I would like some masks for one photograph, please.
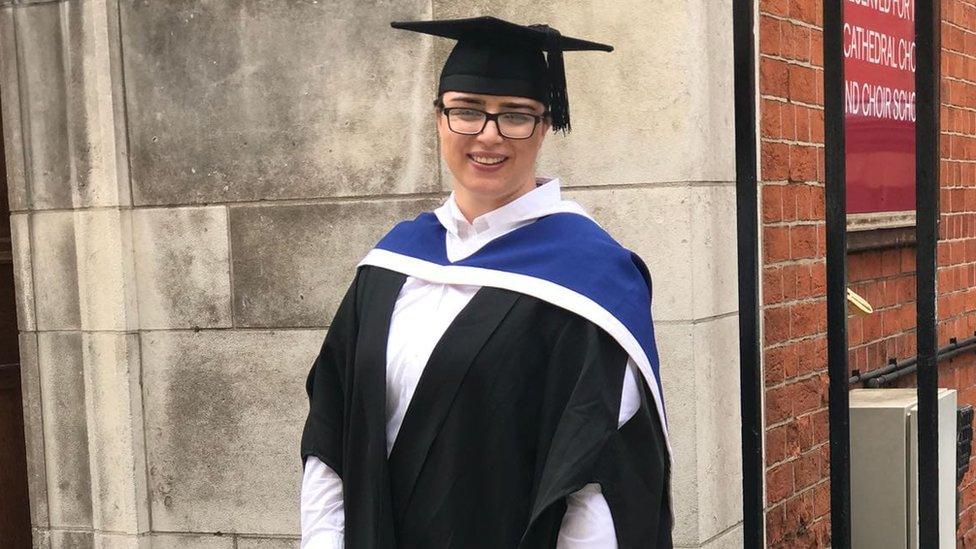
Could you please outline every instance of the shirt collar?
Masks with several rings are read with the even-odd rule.
[[[502,206],[477,217],[469,224],[456,204],[454,191],[448,198],[445,203],[434,211],[435,215],[448,232],[462,238],[466,235],[483,233],[490,230],[494,232],[549,214],[552,207],[561,201],[560,183],[558,178],[536,178],[537,187]]]

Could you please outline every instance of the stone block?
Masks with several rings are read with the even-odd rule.
[[[94,533],[90,531],[86,532],[76,531],[52,530],[50,533],[50,539],[51,547],[59,549],[95,549]]]
[[[37,327],[43,330],[69,330],[73,329],[126,331],[137,328],[137,296],[130,212],[125,210],[102,209],[71,212],[40,212],[32,215],[33,232],[31,241],[33,250],[34,290],[46,297],[36,303]],[[140,256],[145,257],[149,252],[140,250]],[[178,296],[171,296],[175,302]]]
[[[35,307],[37,330],[76,330],[80,328],[81,320],[79,297],[79,276],[75,237],[75,221],[73,212],[44,212],[31,214],[31,244],[34,278],[34,292],[45,298],[36,300]]]
[[[179,534],[164,534],[154,533],[151,537],[151,545],[152,549],[235,549],[235,543],[234,536],[230,535]]]
[[[32,529],[32,549],[51,549],[50,530],[38,528],[35,525]]]
[[[92,507],[88,436],[86,413],[82,336],[80,332],[42,332],[37,334],[39,376],[45,447],[47,489],[50,523],[52,527],[92,528]],[[53,547],[62,547],[58,542]]]
[[[81,324],[83,330],[110,330],[117,331],[136,330],[138,321],[135,271],[132,246],[132,235],[130,211],[113,209],[80,210],[74,213]]]
[[[97,52],[101,69],[109,66],[110,78],[95,88],[98,95],[94,97],[89,97],[89,101],[97,103],[97,108],[102,114],[112,111],[111,122],[103,121],[99,126],[101,141],[104,145],[106,185],[111,184],[106,194],[109,201],[114,197],[114,203],[129,207],[133,205],[129,168],[130,157],[128,147],[129,128],[125,97],[126,92],[123,74],[122,44],[119,0],[100,0],[95,5],[93,18],[98,21],[92,25],[99,27],[99,36],[103,37],[104,43],[99,42],[100,47]],[[115,170],[107,163],[114,160]]]
[[[642,187],[638,188],[625,188],[572,190],[564,193],[565,197],[581,203],[600,225],[624,246],[638,254],[646,264],[651,275],[653,288],[652,307],[655,322],[693,319],[693,288],[692,217],[690,191],[685,187]]]
[[[434,18],[468,17],[488,13],[523,24],[547,22],[565,34],[615,45],[614,53],[592,52],[567,53],[565,60],[573,126],[570,135],[549,135],[540,160],[541,172],[562,176],[567,185],[586,185],[694,181],[730,181],[734,179],[732,85],[731,10],[715,8],[710,2],[650,2],[626,0],[609,3],[597,0],[546,0],[530,3],[517,0],[433,0]]]
[[[697,403],[695,377],[690,371],[694,361],[694,324],[663,322],[655,324],[655,335],[660,357],[660,366],[665,405],[668,417],[668,432],[672,455],[672,492],[674,517],[673,540],[678,547],[697,547],[700,541],[698,523],[700,504],[697,493],[697,432],[696,423]]]
[[[699,537],[703,540],[712,538],[742,521],[742,473],[739,365],[738,317],[734,315],[696,324],[694,332],[694,365],[696,380],[696,410],[697,496],[699,500]]]
[[[67,129],[72,158],[71,175],[75,206],[127,206],[131,204],[130,187],[127,175],[127,159],[125,153],[126,135],[120,52],[121,42],[118,33],[117,5],[115,0],[95,0],[83,2],[63,2],[62,7],[62,23],[63,41],[66,45],[65,68],[68,88],[67,107],[69,113]]]
[[[133,547],[140,542],[134,535],[146,533],[149,529],[149,516],[142,409],[139,342],[138,335],[112,332],[90,332],[83,336],[89,447],[92,481],[93,523],[96,530],[129,535],[104,542],[113,547]]]
[[[23,146],[12,149],[28,160],[23,170],[30,185],[30,208],[42,209],[129,204],[129,188],[127,179],[116,177],[117,168],[124,163],[116,145],[120,140],[124,143],[124,132],[116,132],[116,105],[121,106],[121,88],[113,89],[120,79],[112,67],[111,50],[118,50],[118,41],[110,40],[112,9],[103,2],[25,2],[12,12],[18,47],[9,49],[12,63],[19,67],[22,80],[15,80],[11,104],[19,109],[7,113],[15,116],[11,135],[21,133]]]
[[[30,206],[34,209],[69,208],[73,207],[72,168],[76,160],[70,143],[68,106],[69,100],[65,71],[64,44],[61,27],[63,2],[55,2],[16,8],[14,12],[18,58],[23,79],[20,83],[22,121],[27,125],[24,129],[24,145],[28,150],[26,166],[30,188]]]
[[[19,331],[36,331],[34,280],[32,269],[32,254],[30,234],[30,223],[29,214],[10,214],[11,242],[13,257],[14,288],[16,304],[17,323]]]
[[[300,545],[300,539],[284,538],[238,538],[237,545],[237,549],[299,549]]]
[[[68,152],[71,162],[68,167],[68,180],[65,186],[70,192],[72,203],[76,208],[93,205],[92,194],[99,190],[92,183],[106,183],[106,177],[97,177],[102,144],[98,138],[98,113],[89,111],[86,99],[89,94],[98,95],[93,87],[97,85],[103,69],[97,66],[91,32],[97,30],[87,28],[93,22],[84,20],[85,12],[89,12],[98,2],[60,2],[60,40],[64,49],[61,55],[63,62],[62,68],[65,85],[64,103],[60,106],[66,110],[64,130],[67,140]]]
[[[718,536],[742,520],[741,495],[741,454],[737,316],[728,316],[697,323],[662,323],[656,327],[656,337],[661,357],[661,372],[665,403],[669,420],[668,428],[673,454],[672,488],[675,514],[674,540],[677,547],[699,547],[707,541]]]
[[[298,450],[300,436],[307,410],[304,381],[323,340],[325,332],[317,330],[241,331],[150,331],[141,333],[146,437],[153,528],[160,531],[244,533],[255,536],[297,535],[301,466]]]
[[[226,207],[200,207],[196,208],[148,209],[135,209],[132,215],[135,249],[139,250],[135,257],[138,289],[140,326],[145,329],[230,327],[232,323],[229,250]]]
[[[42,407],[42,398],[38,360],[37,333],[20,333],[18,343],[20,355],[21,387],[23,403],[26,461],[27,468],[31,524],[38,527],[49,527],[47,484],[44,442],[44,431]]]
[[[689,246],[692,257],[692,319],[709,318],[738,311],[738,273],[736,239],[736,209],[734,184],[694,186],[690,188],[691,237]]]
[[[303,205],[277,205],[232,207],[230,213],[231,247],[233,251],[234,311],[236,326],[267,327],[323,327],[330,323],[337,307],[355,273],[355,265],[397,221],[414,218],[418,213],[437,207],[443,199],[411,199]]]
[[[20,108],[21,96],[20,81],[18,71],[17,49],[14,30],[15,24],[13,7],[1,7],[0,12],[0,80],[3,84],[0,88],[0,119],[2,117],[3,143],[10,211],[23,211],[29,208],[24,158],[23,133]]]
[[[743,528],[741,523],[731,528],[703,544],[701,549],[739,549],[743,547]]]
[[[148,536],[140,535],[130,535],[111,532],[100,532],[96,531],[94,535],[94,549],[154,549],[153,542]]]
[[[342,4],[330,2],[229,0],[221,2],[122,2],[121,17],[134,204],[185,204],[291,198],[430,192],[440,190],[433,100],[436,74],[430,58],[431,41],[389,28],[389,21],[430,18],[430,2],[418,0],[395,2],[372,0]],[[378,44],[383,43],[383,55],[377,55]]]

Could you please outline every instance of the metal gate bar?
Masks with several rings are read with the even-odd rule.
[[[850,481],[850,436],[848,383],[849,377],[847,327],[847,280],[846,177],[845,154],[843,24],[843,0],[825,0],[823,5],[825,144],[826,285],[827,293],[827,361],[829,381],[829,426],[832,547],[839,549],[849,549],[851,545]]]
[[[936,278],[939,205],[939,189],[940,39],[941,12],[939,0],[918,0],[915,4],[916,69],[915,77],[916,99],[916,257],[918,380],[919,516],[919,545],[923,548],[935,548],[939,546],[938,450],[938,418],[937,397],[938,385],[936,307]]]
[[[764,548],[764,541],[762,383],[760,362],[758,279],[759,275],[756,117],[754,7],[753,0],[733,2],[734,102],[735,125],[737,236],[738,267],[740,390],[743,479],[743,547]]]
[[[916,0],[916,161],[917,323],[919,422],[919,536],[921,548],[938,547],[938,411],[936,405],[938,383],[935,302],[939,204],[940,0]],[[737,225],[743,473],[744,547],[764,547],[761,383],[758,304],[758,235],[756,139],[754,1],[733,2],[733,40],[734,50]],[[824,68],[827,319],[831,469],[831,506],[832,546],[841,549],[851,547],[849,414],[847,346],[846,189],[844,125],[843,0],[824,0]]]

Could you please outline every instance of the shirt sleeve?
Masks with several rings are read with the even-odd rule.
[[[557,542],[557,549],[613,549],[618,546],[611,512],[599,484],[591,483],[567,497],[567,509],[561,525]],[[635,415],[640,405],[641,396],[637,384],[636,364],[629,358],[624,376],[618,420],[618,428],[623,425]]]
[[[300,519],[302,532],[301,549],[344,549],[344,504],[341,479],[335,471],[315,456],[311,455],[306,458],[301,491]]]
[[[557,541],[557,549],[616,549],[618,545],[611,513],[608,504],[603,495],[599,484],[586,484],[582,489],[567,496],[567,508],[560,529]]]
[[[621,427],[635,415],[639,408],[641,403],[641,396],[637,382],[639,373],[636,364],[632,358],[628,358],[627,366],[624,377],[618,421],[618,428]]]

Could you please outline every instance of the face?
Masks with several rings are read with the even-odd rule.
[[[454,191],[459,203],[478,204],[472,208],[485,211],[502,205],[534,188],[536,159],[550,124],[545,121],[539,123],[530,137],[523,139],[513,139],[502,136],[495,121],[489,121],[482,132],[476,135],[462,135],[451,130],[446,116],[438,110],[437,123],[442,155],[454,177]],[[444,107],[469,107],[490,113],[511,112],[541,115],[544,111],[544,106],[541,102],[528,98],[452,92],[445,92],[443,99]]]

